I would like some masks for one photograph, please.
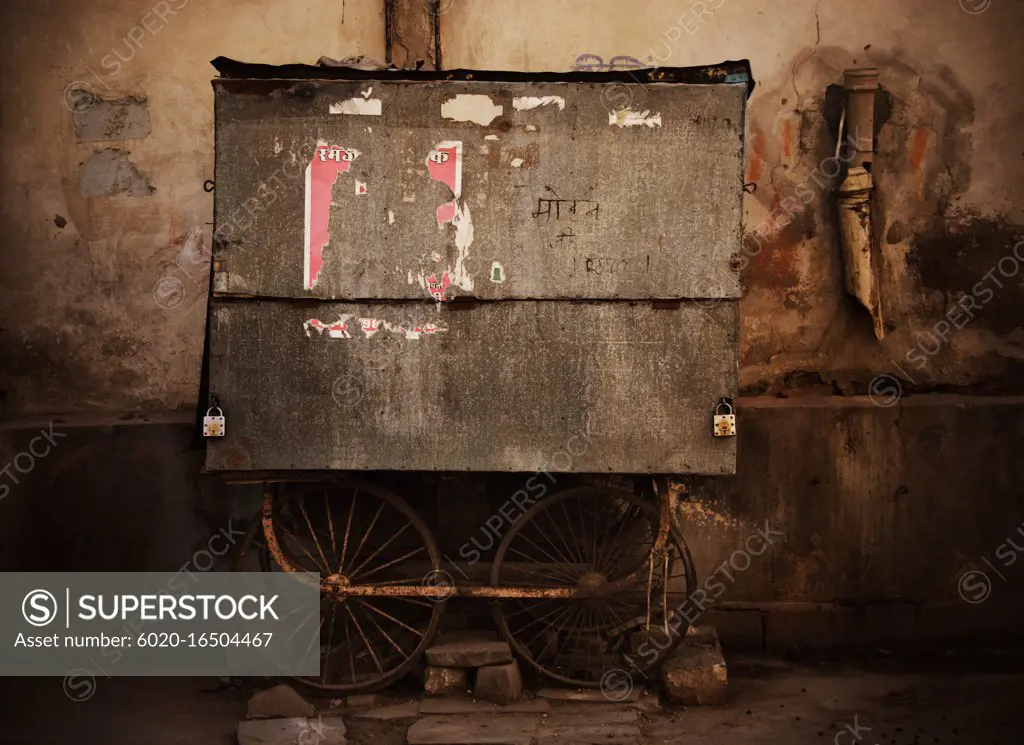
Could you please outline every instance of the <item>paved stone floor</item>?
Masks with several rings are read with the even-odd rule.
[[[980,665],[963,657],[922,663],[890,660],[869,664],[838,663],[802,665],[764,658],[730,658],[730,704],[714,709],[666,709],[639,717],[640,739],[629,740],[629,729],[610,725],[606,733],[562,727],[554,739],[547,734],[540,740],[564,744],[638,742],[644,745],[800,745],[804,743],[847,745],[1008,745],[1024,742],[1024,667],[1020,661]],[[64,695],[61,679],[0,679],[0,744],[18,745],[231,745],[249,693],[246,688],[211,691],[217,683],[206,679],[100,679],[91,698],[77,703]],[[345,716],[349,744],[402,745],[417,718],[371,719]],[[580,703],[560,712],[556,702],[551,715],[502,714],[496,716],[557,717],[560,725],[571,724],[573,716],[598,722],[602,719],[578,713]]]

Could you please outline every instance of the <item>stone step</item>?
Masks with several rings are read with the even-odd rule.
[[[366,710],[354,712],[353,717],[359,719],[365,719],[386,720],[412,718],[418,716],[420,702],[415,700],[405,702]]]
[[[426,651],[427,664],[441,667],[464,668],[472,668],[511,662],[513,658],[508,643],[497,638],[496,634],[488,632],[456,631],[441,635]]]
[[[424,715],[433,714],[502,714],[525,713],[551,713],[552,707],[548,700],[538,698],[523,700],[507,705],[500,705],[488,702],[462,697],[444,697],[446,698],[427,699],[421,702],[419,712]]]
[[[639,745],[641,741],[638,712],[621,706],[607,707],[576,703],[554,708],[554,713],[543,720],[536,734],[536,745]]]
[[[531,745],[542,716],[535,714],[513,714],[499,717],[486,714],[426,716],[412,725],[407,732],[407,745]]]
[[[590,725],[610,725],[637,724],[639,720],[637,710],[623,708],[621,705],[610,708],[586,705],[570,705],[566,706],[555,707],[552,714],[545,718],[544,726],[559,727]]]
[[[543,688],[537,691],[536,696],[554,701],[571,701],[600,704],[623,703],[631,703],[639,700],[642,692],[639,688],[634,688],[628,695],[613,702],[599,689]]]
[[[347,745],[346,728],[341,719],[333,718],[327,720],[304,718],[279,718],[275,719],[258,719],[242,721],[238,724],[237,737],[238,745]]]
[[[542,727],[538,730],[535,745],[642,745],[642,735],[637,725],[598,725],[594,726],[564,727],[552,728]]]

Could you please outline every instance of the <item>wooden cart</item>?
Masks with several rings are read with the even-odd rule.
[[[579,686],[598,686],[610,671],[649,672],[665,659],[692,619],[686,600],[696,587],[695,567],[674,518],[668,474],[734,474],[736,438],[714,436],[715,407],[736,395],[744,110],[751,80],[745,62],[704,68],[551,74],[387,71],[247,65],[217,59],[214,271],[208,335],[208,392],[226,417],[226,434],[208,439],[206,470],[234,480],[265,483],[262,517],[244,556],[266,571],[316,571],[322,576],[321,675],[308,683],[340,693],[379,689],[406,673],[431,642],[447,600],[457,596],[489,599],[499,631],[523,661],[550,678]],[[482,582],[464,579],[465,558],[450,560],[409,498],[421,474],[518,473],[507,511],[494,524],[501,537]]]

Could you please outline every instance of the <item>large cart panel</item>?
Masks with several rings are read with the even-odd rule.
[[[209,441],[207,467],[213,470],[365,469],[719,474],[735,472],[736,440],[711,435],[710,413],[718,399],[736,389],[737,303],[725,301],[715,304],[685,302],[674,308],[655,309],[650,303],[484,302],[464,311],[418,304],[318,304],[314,310],[285,302],[239,302],[218,304],[213,311],[211,373],[228,419],[228,437]]]
[[[229,238],[220,251],[219,290],[263,296],[374,299],[424,298],[443,285],[442,297],[635,299],[740,297],[737,262],[741,239],[744,84],[717,85],[451,82],[421,83],[382,81],[306,83],[264,97],[231,80],[217,82],[216,209],[220,234]]]

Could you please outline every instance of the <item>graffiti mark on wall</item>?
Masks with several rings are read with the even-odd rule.
[[[621,55],[612,57],[606,64],[601,56],[590,54],[581,54],[576,59],[571,69],[572,71],[599,72],[624,71],[644,68],[645,64],[632,56]]]
[[[572,249],[575,245],[575,241],[579,236],[574,231],[572,227],[565,227],[560,229],[559,233],[555,236],[553,240],[548,243],[549,248],[555,250],[561,250]]]
[[[576,221],[577,217],[583,219],[592,217],[596,221],[599,216],[600,203],[593,200],[570,198],[560,198],[551,187],[545,186],[545,190],[551,196],[543,197],[538,197],[536,209],[530,213],[532,217],[559,220],[564,218],[570,221]]]

